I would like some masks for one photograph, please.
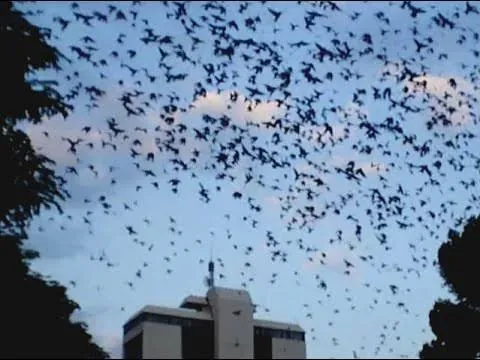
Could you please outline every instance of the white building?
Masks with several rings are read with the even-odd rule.
[[[247,359],[284,359],[289,358],[306,359],[305,331],[297,325],[253,319],[253,306],[249,293],[244,290],[231,289],[211,286],[205,297],[187,296],[179,308],[170,308],[154,306],[146,306],[130,318],[124,325],[123,354],[124,359],[164,359],[211,358],[224,359],[232,358]]]

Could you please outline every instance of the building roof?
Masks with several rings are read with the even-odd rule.
[[[128,323],[136,318],[143,313],[159,314],[164,315],[182,317],[191,319],[208,320],[212,320],[211,314],[207,311],[194,311],[190,309],[186,308],[172,308],[157,306],[147,305],[128,319],[125,323]],[[299,325],[290,323],[280,322],[258,319],[254,319],[254,326],[262,327],[281,330],[288,330],[292,331],[305,332]],[[184,301],[188,299],[188,296]]]
[[[183,300],[179,308],[173,308],[149,305],[145,306],[139,311],[138,311],[125,322],[125,325],[131,322],[144,313],[156,314],[177,317],[182,317],[188,319],[209,320],[213,320],[208,302],[208,298],[193,295],[189,295]],[[296,324],[264,320],[254,318],[253,320],[254,326],[278,330],[286,330],[305,333],[305,331],[300,326]],[[247,299],[251,301],[248,292],[241,290],[215,287],[215,294],[220,297],[238,300],[239,299]]]
[[[192,319],[207,320],[212,320],[210,313],[205,311],[197,311],[186,308],[172,308],[157,306],[148,305],[143,307],[140,311],[138,311],[125,322],[125,324],[130,322],[139,316],[143,313],[159,314],[163,315],[181,317]]]
[[[300,326],[296,324],[280,322],[257,319],[254,319],[254,326],[263,327],[272,329],[283,330],[295,331],[300,332],[306,332]]]

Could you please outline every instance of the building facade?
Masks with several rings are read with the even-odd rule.
[[[176,359],[203,358],[227,359],[231,358],[250,359],[269,359],[306,358],[305,331],[297,325],[253,319],[253,306],[249,293],[244,290],[231,289],[212,286],[208,291],[206,297],[188,296],[177,309],[155,306],[146,306],[130,318],[124,325],[123,354],[124,359],[153,359],[172,358]]]

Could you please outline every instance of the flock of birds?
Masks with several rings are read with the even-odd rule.
[[[56,143],[76,161],[65,168],[65,177],[72,181],[86,170],[93,179],[108,178],[110,188],[122,181],[121,169],[115,164],[100,167],[94,159],[102,153],[115,154],[128,161],[124,175],[137,171],[144,179],[133,187],[139,197],[148,186],[157,190],[167,188],[180,195],[186,182],[196,183],[198,199],[208,206],[220,193],[229,195],[232,209],[243,204],[249,212],[240,219],[264,240],[272,262],[286,263],[293,252],[301,253],[308,262],[329,263],[325,245],[342,244],[358,254],[357,259],[343,259],[343,275],[350,276],[361,263],[380,274],[397,273],[406,281],[435,264],[436,249],[450,228],[459,228],[467,217],[478,212],[478,173],[480,166],[477,142],[480,27],[468,26],[480,20],[480,6],[472,2],[444,5],[407,1],[360,4],[324,1],[274,3],[266,2],[200,2],[165,1],[153,4],[136,1],[129,3],[70,3],[60,12],[40,3],[20,5],[33,23],[49,14],[46,36],[69,58],[58,75],[67,101],[75,106],[74,112],[90,113],[77,132],[58,135],[45,122],[42,137]],[[182,250],[188,254],[190,245],[182,245],[183,230],[174,217],[169,216],[169,232],[180,240],[171,240],[172,255],[142,237],[137,225],[122,225],[135,244],[161,255],[168,275],[175,271],[169,262]],[[108,215],[135,212],[140,200],[129,203],[100,194],[97,199],[88,195],[80,200],[89,207],[81,221],[91,228],[96,210]],[[261,200],[248,190],[256,186],[279,204],[279,221],[291,237],[277,236],[270,228],[260,235],[261,215],[265,210]],[[384,289],[368,282],[363,285],[376,295],[371,310],[382,300],[409,314],[409,306],[400,297],[411,290],[405,285],[389,283]],[[247,258],[240,272],[244,288],[254,279],[249,258],[258,244],[231,243],[235,251]],[[328,298],[344,295],[332,294],[321,269],[313,273],[315,284]],[[410,263],[395,264],[387,260],[403,245],[411,254]],[[149,264],[143,260],[126,283],[131,289],[141,278]],[[394,335],[399,322],[385,327],[374,353],[378,354],[387,344],[387,328]],[[209,99],[221,99],[225,107],[221,112],[201,111]],[[90,258],[115,268],[115,262],[104,252]],[[322,237],[320,228],[342,224],[330,239]],[[306,317],[315,325],[313,306],[321,303],[303,305]],[[392,243],[389,238],[397,232],[406,232],[404,244]],[[347,287],[345,296],[352,312],[357,308],[352,292]],[[219,279],[225,279],[225,265],[219,255]],[[382,249],[385,258],[367,253],[371,248]],[[268,283],[274,285],[281,274],[273,271]],[[230,243],[233,235],[229,228],[222,241]],[[394,18],[389,11],[407,18],[407,24]],[[227,225],[233,215],[227,209],[223,220]],[[196,239],[198,246],[208,247],[207,239]],[[59,40],[71,37],[77,41],[71,45]],[[455,46],[463,52],[459,59],[455,58]],[[148,217],[142,220],[148,227],[153,221]],[[332,337],[333,346],[338,346],[338,338]],[[396,349],[388,342],[390,354]],[[310,334],[316,340],[314,325]],[[447,67],[447,74],[437,74]]]

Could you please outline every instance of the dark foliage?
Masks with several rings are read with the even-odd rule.
[[[54,88],[55,82],[28,78],[32,75],[32,71],[50,68],[59,69],[58,60],[61,55],[58,51],[47,44],[45,39],[48,35],[48,31],[37,28],[24,19],[21,12],[15,10],[11,1],[0,2],[0,43],[7,56],[3,56],[0,71],[1,78],[6,80],[6,85],[0,87],[0,97],[2,101],[0,116],[3,127],[7,124],[14,125],[20,120],[26,119],[34,123],[39,123],[43,116],[52,116],[60,113],[65,117],[68,113],[69,106],[62,101],[60,96]]]
[[[22,249],[22,242],[20,237],[7,235],[0,237],[0,253],[2,257],[0,274],[2,283],[2,303],[1,310],[2,326],[6,329],[2,333],[2,345],[0,351],[0,357],[19,358],[109,358],[106,353],[92,341],[91,335],[88,334],[86,324],[79,322],[71,322],[70,317],[75,310],[79,309],[79,305],[66,296],[66,288],[54,281],[47,281],[38,274],[29,272],[29,261],[39,256],[36,252]]]
[[[42,207],[50,208],[54,206],[61,210],[58,201],[62,200],[69,194],[62,190],[63,180],[55,174],[52,169],[53,161],[34,152],[28,136],[22,131],[14,126],[23,120],[34,123],[40,122],[42,118],[60,114],[66,117],[69,106],[62,102],[60,96],[52,87],[53,83],[46,81],[38,81],[32,77],[32,71],[51,68],[58,68],[59,53],[45,42],[46,34],[23,18],[22,13],[14,9],[12,2],[0,2],[0,46],[10,55],[4,56],[0,68],[1,78],[7,80],[0,88],[0,149],[2,156],[2,185],[0,189],[0,234],[19,232],[24,236],[24,230],[33,215],[37,215]]]
[[[42,119],[59,113],[66,116],[68,107],[62,101],[58,93],[51,87],[52,83],[28,80],[32,71],[58,66],[58,53],[45,42],[45,34],[25,20],[20,12],[14,10],[11,2],[0,2],[0,47],[6,55],[2,57],[0,72],[4,83],[0,90],[0,148],[2,169],[0,192],[0,257],[2,292],[0,308],[3,328],[0,357],[23,358],[107,358],[107,354],[93,342],[84,323],[70,321],[71,314],[80,307],[66,296],[66,288],[53,281],[46,281],[38,274],[30,274],[28,261],[38,256],[36,252],[23,250],[23,242],[29,220],[43,208],[57,207],[61,211],[60,202],[69,194],[62,189],[63,179],[57,176],[52,168],[53,161],[35,152],[27,134],[15,126],[23,120],[38,124]]]
[[[459,300],[465,302],[471,306],[480,307],[480,286],[478,286],[478,255],[480,252],[480,218],[471,218],[466,225],[461,235],[454,231],[450,231],[449,236],[449,241],[445,242],[440,248],[438,254],[438,258],[441,274],[450,290],[456,294]]]
[[[28,137],[23,131],[7,126],[1,126],[0,131],[0,152],[2,156],[2,185],[0,189],[2,200],[0,204],[0,234],[11,233],[23,233],[29,219],[38,214],[42,206],[48,208],[54,206],[61,212],[61,208],[58,201],[64,199],[67,193],[61,190],[63,179],[57,176],[51,167],[54,163],[49,159],[35,152]]]
[[[480,289],[478,283],[477,257],[480,249],[480,218],[471,218],[466,225],[462,234],[451,230],[449,234],[449,240],[442,244],[438,252],[438,258],[441,274],[452,293],[456,295],[458,303],[442,300],[437,301],[430,313],[430,325],[436,338],[433,342],[424,345],[420,353],[420,358],[475,358],[480,352],[480,295]]]

